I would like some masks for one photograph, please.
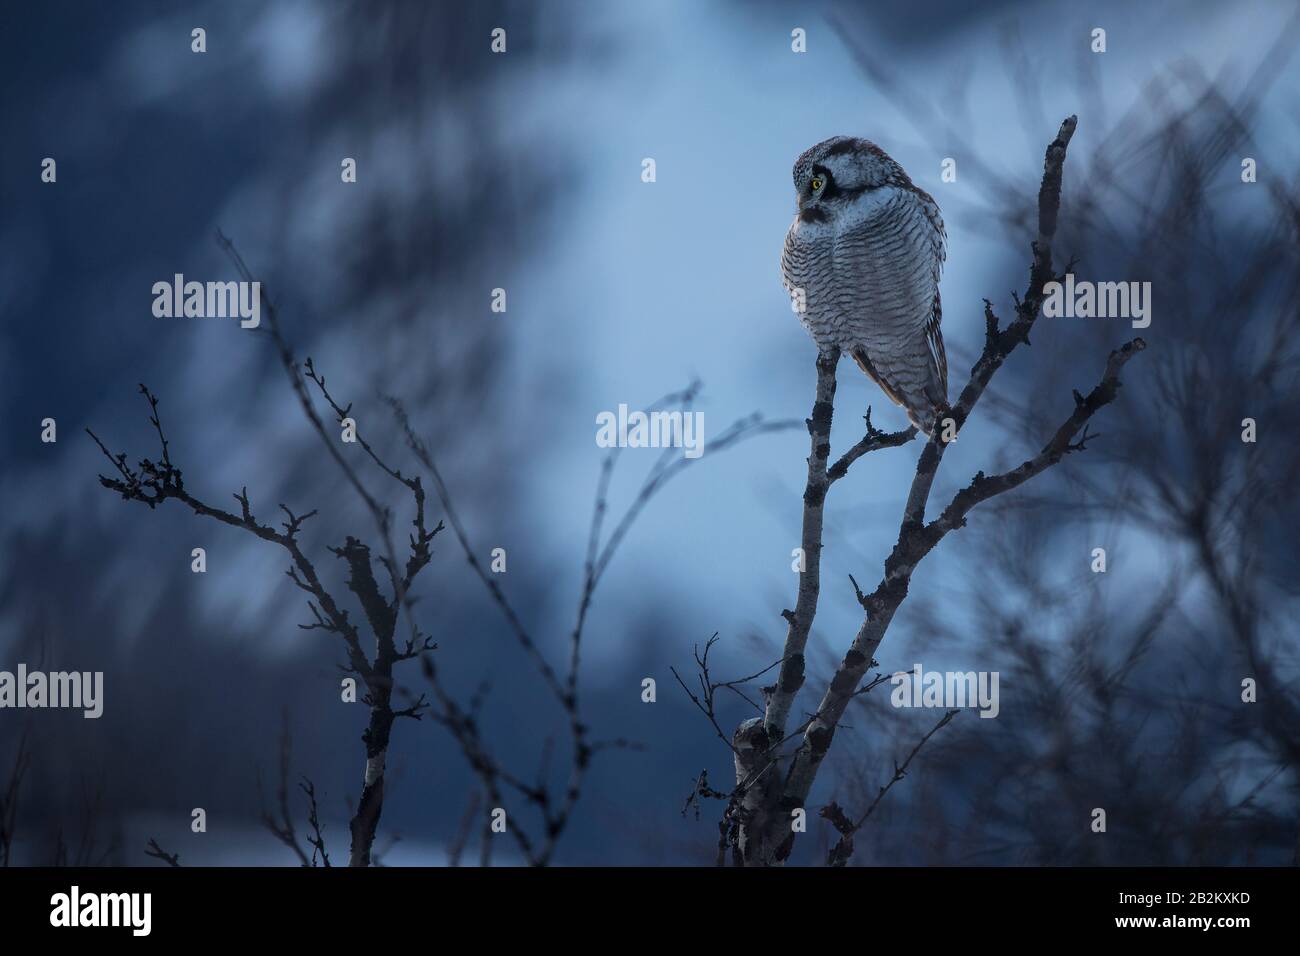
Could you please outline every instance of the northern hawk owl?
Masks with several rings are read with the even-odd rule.
[[[792,169],[798,209],[786,237],[781,262],[784,283],[807,330],[823,353],[837,346],[853,358],[893,402],[904,407],[911,422],[929,435],[939,408],[947,403],[947,366],[941,330],[939,279],[945,256],[945,232],[939,209],[932,197],[913,183],[902,167],[876,145],[864,139],[838,136],[817,144],[800,155]]]

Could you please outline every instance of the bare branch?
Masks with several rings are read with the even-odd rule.
[[[302,866],[309,866],[313,863],[298,840],[289,806],[288,795],[288,780],[290,769],[292,746],[288,714],[286,710],[282,723],[279,752],[277,798],[278,819],[263,803],[260,818],[263,825],[274,837],[294,852]],[[261,795],[261,776],[259,770],[258,779],[259,798]]]
[[[0,867],[8,867],[12,859],[12,847],[15,836],[17,824],[18,799],[24,778],[31,762],[30,737],[30,725],[24,721],[23,729],[18,738],[18,746],[11,772],[0,795]]]
[[[851,859],[854,849],[853,837],[876,809],[892,787],[904,778],[911,763],[923,747],[937,732],[948,724],[960,712],[954,709],[946,712],[929,732],[923,736],[901,764],[895,763],[893,776],[879,791],[873,801],[856,821],[851,821],[835,801],[822,808],[819,815],[829,820],[840,834],[840,838],[829,852],[827,863],[831,866],[844,866]]]
[[[150,838],[144,855],[159,859],[168,864],[169,866],[178,868],[181,866],[178,854],[169,854],[161,848],[154,838]]]
[[[888,447],[897,447],[911,440],[917,433],[915,427],[894,433],[883,433],[872,427],[869,408],[865,417],[866,435],[827,470],[836,386],[836,366],[840,357],[838,348],[818,354],[816,362],[817,378],[815,397],[811,417],[805,421],[811,444],[805,490],[801,537],[801,565],[795,611],[783,611],[788,627],[778,679],[768,698],[764,721],[768,740],[782,738],[793,701],[804,684],[805,661],[804,652],[817,609],[820,592],[820,562],[822,546],[825,497],[832,483],[846,475],[852,464],[869,452]]]
[[[370,512],[380,536],[388,568],[394,575],[395,604],[406,608],[411,640],[416,638],[415,625],[403,582],[396,577],[397,560],[391,533],[391,522],[389,513],[368,490],[356,472],[343,456],[336,441],[331,438],[313,404],[304,381],[304,377],[280,328],[277,312],[263,284],[258,281],[257,286],[263,311],[267,318],[267,325],[281,363],[307,419],[330,455]],[[230,257],[243,279],[250,283],[256,281],[232,242],[218,230],[216,236],[218,244]],[[421,494],[417,497],[418,509],[422,511],[423,498]],[[378,458],[371,453],[371,457],[378,462]]]
[[[308,843],[313,847],[313,853],[310,861],[312,866],[317,866],[317,853],[321,861],[320,865],[324,867],[331,867],[331,862],[326,849],[322,826],[320,822],[314,784],[309,778],[304,777],[299,785],[308,799],[309,807],[308,822],[312,829],[312,833],[308,838]]]
[[[694,655],[698,670],[697,678],[701,692],[700,697],[694,693],[674,667],[670,667],[671,672],[693,703],[706,716],[718,736],[734,753],[739,753],[718,722],[716,710],[716,692],[723,689],[730,690],[760,713],[763,709],[740,690],[741,686],[750,683],[782,663],[778,660],[750,676],[724,682],[716,682],[712,680],[708,661],[709,655],[719,636],[715,633],[707,641],[702,655],[697,644]]]

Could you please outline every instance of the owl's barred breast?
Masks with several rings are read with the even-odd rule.
[[[930,223],[909,192],[889,186],[872,194],[875,203],[860,202],[854,216],[828,222],[807,223],[796,219],[787,235],[782,260],[783,280],[788,290],[803,289],[805,310],[799,318],[821,346],[837,345],[847,351],[860,344],[888,345],[907,341],[924,328],[937,284],[938,258]]]
[[[946,401],[946,367],[938,325],[938,281],[944,254],[942,224],[932,200],[913,188],[890,185],[866,192],[840,214],[827,220],[809,222],[797,217],[787,233],[782,259],[783,280],[788,290],[802,289],[805,310],[799,317],[820,350],[837,346],[847,355],[862,354],[868,361],[864,366],[893,400],[904,406],[913,422],[928,431],[933,419],[933,409]]]
[[[823,224],[801,223],[797,218],[787,234],[782,260],[783,281],[788,291],[799,297],[803,308],[798,314],[801,322],[813,338],[819,349],[823,351],[841,345],[843,326],[847,324],[848,314],[838,309],[825,307],[833,298],[831,279],[834,273],[835,246],[833,229]]]

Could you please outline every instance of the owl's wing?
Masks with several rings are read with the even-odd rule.
[[[861,368],[873,379],[891,400],[907,409],[911,419],[927,431],[933,418],[933,409],[947,400],[947,363],[941,328],[942,314],[938,283],[945,254],[945,234],[937,205],[924,191],[910,186],[896,186],[871,212],[837,236],[835,260],[839,285],[852,297],[856,314],[849,322],[856,340],[850,353]]]
[[[853,350],[852,357],[858,365],[881,389],[894,404],[904,406],[904,401],[886,379],[876,368],[865,347],[859,346]]]
[[[926,339],[937,371],[944,395],[948,393],[947,361],[941,326],[942,315],[940,294],[936,285],[932,312],[926,323],[925,330]]]
[[[947,396],[947,368],[946,355],[941,328],[941,304],[939,292],[936,290],[933,303],[933,311],[925,326],[925,335],[931,358],[941,384],[943,395]],[[865,347],[860,346],[852,351],[852,357],[859,366],[882,390],[891,401],[900,406],[905,406],[906,402],[900,396],[899,392],[876,367]]]
[[[933,255],[932,277],[934,285],[933,305],[925,325],[925,335],[945,396],[947,393],[947,362],[941,327],[942,313],[939,282],[946,257],[946,230],[937,204],[929,194],[918,187],[912,186],[912,191],[930,227],[928,238]]]

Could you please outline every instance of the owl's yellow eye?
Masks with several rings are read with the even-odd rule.
[[[823,180],[818,177],[814,177],[810,183],[811,190],[815,192],[821,189],[823,185]]]

